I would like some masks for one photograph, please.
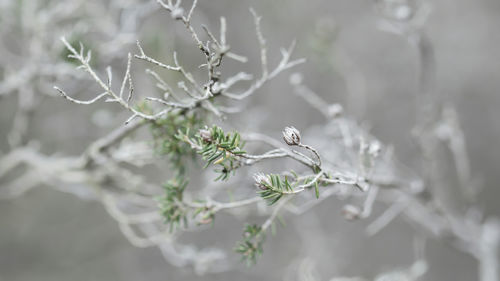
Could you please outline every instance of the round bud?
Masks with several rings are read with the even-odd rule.
[[[259,189],[264,190],[268,189],[269,184],[270,185],[268,177],[263,173],[258,173],[254,175],[255,184]]]
[[[286,127],[283,131],[283,138],[285,142],[286,143],[291,146],[295,145],[299,145],[300,143],[301,138],[300,133],[296,128],[292,127]]]
[[[173,19],[179,20],[183,18],[184,13],[184,9],[182,7],[178,7],[176,8],[171,11],[171,15]]]
[[[206,142],[210,142],[212,141],[212,137],[211,132],[207,129],[200,129],[199,131],[199,135],[202,139],[202,140]]]

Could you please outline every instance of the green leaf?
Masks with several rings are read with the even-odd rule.
[[[319,190],[319,186],[317,180],[314,185],[315,185],[315,194],[317,199],[318,199],[320,195]]]

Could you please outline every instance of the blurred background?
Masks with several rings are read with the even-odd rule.
[[[247,268],[244,263],[237,263],[238,255],[228,252],[235,265],[230,271],[199,276],[190,268],[178,268],[167,263],[157,248],[135,248],[124,238],[114,220],[109,217],[100,203],[40,186],[15,199],[0,201],[0,280],[296,280],[295,271],[306,258],[314,267],[319,280],[328,280],[335,276],[361,276],[369,279],[382,272],[411,265],[415,259],[412,246],[414,229],[403,220],[397,220],[373,237],[367,238],[364,231],[366,222],[347,222],[340,214],[342,205],[332,198],[317,206],[313,212],[287,218],[287,226],[278,230],[278,237],[269,237],[262,257],[256,266]],[[322,122],[322,116],[294,94],[288,82],[290,74],[296,71],[303,73],[305,83],[327,101],[342,104],[346,115],[358,121],[383,143],[392,146],[399,160],[410,168],[417,167],[418,152],[412,141],[411,133],[416,121],[416,105],[419,93],[419,52],[401,36],[379,29],[380,14],[375,11],[373,0],[284,0],[264,1],[199,0],[193,21],[196,29],[203,23],[217,30],[220,16],[225,16],[228,24],[228,40],[233,50],[250,58],[242,69],[256,74],[260,70],[257,43],[249,7],[253,7],[262,17],[262,30],[267,39],[270,65],[280,62],[279,48],[297,39],[296,58],[305,57],[308,62],[279,76],[242,104],[244,112],[229,121],[233,126],[257,130],[279,139],[283,126],[292,125],[306,132]],[[0,152],[8,152],[13,143],[32,143],[47,155],[80,155],[91,142],[123,123],[127,116],[118,106],[101,103],[90,106],[77,106],[58,96],[51,86],[60,84],[82,99],[97,91],[97,85],[61,66],[61,73],[50,73],[50,66],[63,63],[66,55],[59,37],[64,35],[73,42],[81,41],[94,51],[94,67],[102,72],[108,63],[123,72],[127,52],[136,52],[135,40],[139,39],[152,57],[171,61],[171,53],[176,50],[185,65],[198,65],[202,57],[183,28],[152,1],[75,0],[75,7],[49,10],[60,2],[45,0],[0,0]],[[423,28],[434,48],[437,99],[455,106],[465,136],[473,177],[482,188],[477,206],[488,216],[499,216],[500,150],[496,147],[500,142],[500,96],[498,92],[500,88],[500,0],[435,0],[430,3],[431,11]],[[476,260],[442,242],[430,239],[426,251],[430,267],[423,280],[478,280]],[[195,239],[198,245],[220,245],[222,240],[237,241],[241,235],[241,223],[221,215],[217,222],[228,223]],[[151,83],[143,73],[146,64],[134,61],[134,71],[138,92],[154,91]],[[24,136],[18,140],[9,133],[16,122],[17,111],[26,109],[29,113]],[[375,212],[380,213],[385,207],[375,205]],[[242,68],[228,63],[227,70]]]

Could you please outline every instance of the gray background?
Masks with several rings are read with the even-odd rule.
[[[116,224],[106,213],[99,203],[83,200],[42,187],[16,200],[0,202],[0,280],[281,280],[294,258],[304,256],[312,257],[324,281],[335,275],[359,275],[369,277],[388,269],[411,264],[413,257],[411,250],[413,229],[400,219],[373,238],[366,239],[363,233],[363,223],[348,223],[339,216],[340,205],[333,198],[321,204],[315,212],[288,219],[286,228],[278,230],[280,238],[272,237],[266,243],[264,256],[255,267],[247,268],[241,263],[227,273],[198,277],[189,269],[177,269],[165,263],[157,249],[141,249],[132,247],[120,233]],[[201,1],[196,11],[195,25],[202,22],[215,27],[221,14],[227,18],[229,31],[228,39],[234,50],[255,59],[246,67],[254,72],[259,70],[255,37],[248,7],[253,6],[263,17],[263,30],[268,40],[270,62],[277,62],[279,55],[277,47],[286,45],[295,37],[298,42],[296,57],[309,57],[308,63],[296,69],[304,73],[307,84],[329,101],[348,104],[349,98],[341,75],[342,67],[334,57],[339,53],[346,54],[364,78],[366,91],[366,110],[346,105],[347,114],[370,125],[372,133],[385,143],[393,144],[400,159],[411,166],[416,152],[409,135],[414,122],[418,66],[417,53],[402,38],[378,30],[371,0],[304,1],[245,1],[211,0]],[[484,189],[479,202],[487,215],[500,215],[500,206],[497,201],[500,159],[499,93],[500,85],[500,0],[437,0],[432,2],[433,10],[425,29],[434,45],[437,64],[437,86],[440,97],[456,106],[465,133],[474,176],[482,180]],[[94,139],[110,129],[93,126],[89,119],[93,111],[106,106],[78,107],[61,99],[45,99],[36,113],[29,137],[40,140],[45,152],[77,155]],[[321,121],[321,117],[290,92],[286,73],[264,88],[246,105],[249,110],[263,106],[258,112],[267,112],[260,130],[278,138],[282,127],[292,124],[301,129]],[[475,280],[477,275],[475,260],[441,242],[430,240],[427,250],[431,267],[424,280]],[[161,40],[168,38],[168,51],[162,51],[163,56],[170,56],[171,49],[186,46],[187,40],[182,28],[160,10],[144,23],[141,38],[158,35]],[[313,53],[309,43],[317,21],[324,18],[333,19],[339,30],[338,36],[331,48],[332,59]],[[0,102],[0,136],[9,129],[14,101],[12,97]],[[227,226],[218,226],[227,231],[224,237],[238,241],[241,227],[237,223],[229,221]],[[198,240],[198,244],[216,243],[217,236],[213,232]],[[199,57],[185,57],[186,63],[199,61]],[[7,150],[6,140],[0,137],[0,148]],[[248,115],[236,121],[243,125]],[[183,52],[196,53],[193,47]],[[222,216],[217,223],[226,223]],[[379,205],[375,211],[384,210]],[[132,50],[134,46],[123,46]]]

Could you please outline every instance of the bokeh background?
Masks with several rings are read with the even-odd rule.
[[[288,225],[266,243],[264,255],[255,267],[247,268],[243,263],[224,273],[198,276],[190,268],[176,268],[165,262],[157,248],[142,249],[133,247],[121,234],[116,223],[108,216],[100,203],[85,200],[41,186],[14,200],[0,201],[0,280],[283,280],[300,259],[307,257],[313,261],[322,281],[338,275],[372,277],[383,271],[410,265],[413,261],[412,245],[414,229],[402,220],[397,220],[380,233],[368,239],[364,233],[365,222],[347,222],[339,214],[342,205],[334,199],[323,202],[314,211],[295,217],[287,217]],[[393,145],[398,158],[408,166],[413,167],[418,152],[411,141],[411,131],[415,123],[419,63],[417,51],[403,38],[380,30],[377,26],[378,16],[371,0],[273,0],[232,1],[228,0],[201,0],[195,12],[195,27],[201,23],[216,27],[220,16],[226,16],[228,24],[228,38],[233,50],[250,58],[244,69],[255,73],[259,71],[258,50],[249,6],[263,16],[262,28],[267,39],[271,65],[279,61],[279,47],[288,45],[291,40],[297,39],[296,57],[306,57],[308,62],[294,70],[302,72],[306,83],[326,100],[342,104],[347,115],[363,123],[383,143]],[[479,197],[480,207],[488,215],[500,216],[499,194],[500,138],[500,78],[500,0],[435,0],[425,30],[434,46],[436,62],[436,95],[456,107],[466,139],[474,178],[480,180],[483,190]],[[91,106],[78,106],[55,95],[43,97],[33,114],[27,138],[38,142],[43,152],[49,154],[78,155],[94,140],[120,124],[126,117],[120,109],[106,104]],[[279,139],[282,127],[292,125],[305,131],[322,121],[322,117],[291,92],[287,72],[270,83],[244,104],[245,112],[230,122],[262,131]],[[137,22],[136,35],[149,48],[151,57],[169,58],[173,50],[178,50],[186,65],[196,65],[200,58],[182,27],[163,11],[157,10]],[[477,280],[477,267],[474,259],[441,242],[430,240],[426,251],[430,264],[429,271],[422,280]],[[8,151],[7,133],[12,125],[17,99],[16,94],[0,98],[0,151]],[[29,48],[30,42],[38,34],[20,33],[11,24],[0,40],[4,50]],[[103,69],[106,62],[122,67],[126,52],[136,50],[133,41],[115,47],[116,58],[106,59],[104,54],[96,54],[97,66]],[[89,46],[101,46],[113,40],[113,31],[104,35],[90,29],[79,39]],[[51,1],[34,0],[24,1],[0,1],[3,15],[19,11],[12,4],[22,6],[36,1],[39,8]],[[238,241],[242,228],[229,220],[222,237]],[[220,234],[210,230],[197,242],[207,245],[217,245]],[[0,63],[16,69],[30,61],[13,59],[0,54]],[[108,10],[99,11],[94,17],[103,17],[114,10],[105,0],[88,0],[104,5]],[[91,81],[73,82],[77,91],[94,89]],[[60,84],[75,78],[65,77],[44,82]],[[137,88],[148,89],[148,82],[138,79]],[[57,56],[47,56],[47,63],[57,63]],[[67,37],[71,36],[71,20],[67,20]],[[64,34],[55,34],[52,44],[61,45],[57,37]],[[136,73],[142,72],[141,63],[136,63]],[[104,115],[107,122],[95,122]],[[383,206],[376,206],[375,212],[383,211]]]

